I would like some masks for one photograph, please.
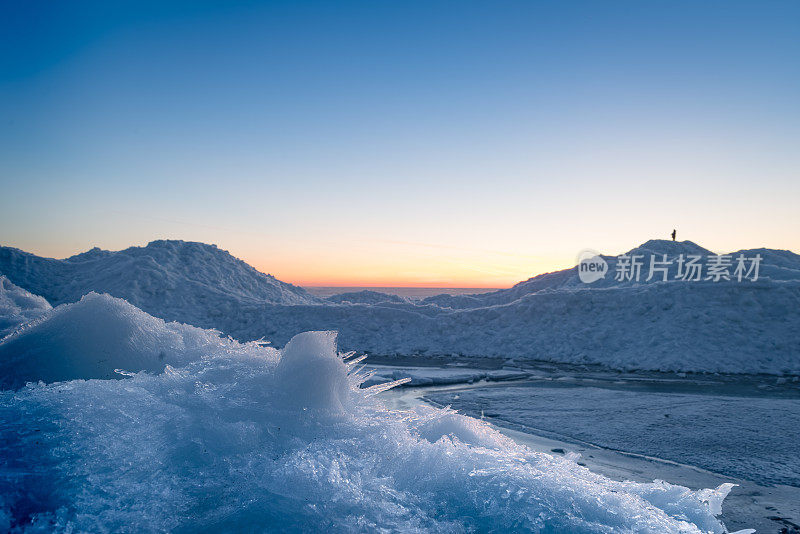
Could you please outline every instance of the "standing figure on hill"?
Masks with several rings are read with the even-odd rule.
[[[672,240],[675,241],[676,239],[676,231],[674,228],[671,234]]]

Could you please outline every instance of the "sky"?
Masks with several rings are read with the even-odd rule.
[[[302,285],[474,287],[506,287],[533,275],[572,266],[586,247],[615,255],[653,238],[669,238],[670,231],[720,253],[762,246],[800,251],[800,7],[796,1],[473,2],[469,1],[261,2],[4,2],[0,8],[0,244],[59,259],[97,246],[114,251],[164,238],[213,243],[277,278]]]

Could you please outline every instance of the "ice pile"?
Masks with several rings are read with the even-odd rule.
[[[3,373],[23,369],[28,385],[0,393],[0,531],[43,532],[118,531],[363,531],[376,529],[443,532],[528,530],[543,532],[725,532],[716,516],[730,487],[695,491],[661,482],[647,484],[614,481],[592,473],[571,460],[532,451],[509,440],[484,423],[446,410],[424,407],[408,412],[389,411],[376,395],[386,387],[359,388],[367,376],[357,367],[360,359],[338,353],[333,332],[306,332],[294,337],[282,351],[251,343],[220,339],[216,333],[162,322],[119,300],[91,294],[77,304],[61,306],[0,344],[3,359],[17,358]],[[118,380],[96,379],[95,358],[103,354],[109,361],[104,366],[124,369]],[[50,382],[64,377],[61,356],[76,364],[75,380]],[[75,341],[80,348],[60,356]],[[166,358],[153,360],[160,346]],[[25,365],[24,358],[36,358],[36,365]]]
[[[47,312],[51,307],[47,300],[40,296],[34,295],[12,283],[7,277],[0,275],[0,339],[14,331],[18,327]]]

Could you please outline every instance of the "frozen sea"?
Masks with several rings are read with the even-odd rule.
[[[800,487],[800,441],[797,434],[800,424],[800,388],[786,393],[786,397],[760,397],[728,390],[715,392],[713,387],[693,384],[670,392],[664,384],[612,384],[589,387],[572,383],[533,381],[518,384],[434,394],[427,397],[439,404],[449,405],[471,415],[484,415],[526,428],[588,442],[608,448],[666,459],[765,484],[786,484]]]
[[[800,382],[764,376],[684,375],[661,373],[613,373],[566,368],[528,369],[528,377],[519,379],[526,369],[488,371],[461,367],[429,368],[408,366],[403,369],[378,368],[378,374],[385,377],[412,377],[411,385],[419,386],[392,393],[401,405],[414,398],[492,422],[517,441],[535,449],[560,453],[578,452],[589,467],[608,476],[646,481],[657,479],[698,487],[727,482],[738,484],[723,505],[723,518],[730,529],[756,527],[758,532],[800,532]],[[461,377],[461,385],[452,383]]]

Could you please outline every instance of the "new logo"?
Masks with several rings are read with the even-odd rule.
[[[587,249],[579,253],[577,266],[578,270],[578,275],[581,281],[588,284],[592,283],[604,277],[608,271],[608,263],[601,257],[599,253],[593,250]]]

